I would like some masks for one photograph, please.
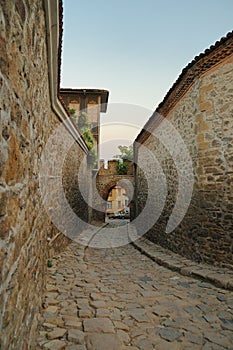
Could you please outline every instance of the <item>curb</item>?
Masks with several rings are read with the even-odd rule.
[[[145,238],[140,238],[135,241],[135,232],[128,232],[129,238],[133,238],[131,240],[131,244],[142,253],[154,261],[158,264],[178,273],[184,276],[192,277],[197,279],[214,285],[217,287],[232,291],[233,291],[233,271],[225,268],[217,267],[202,263],[200,263],[190,260],[179,255],[152,242]]]

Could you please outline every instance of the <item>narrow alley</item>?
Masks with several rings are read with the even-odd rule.
[[[144,1],[0,0],[0,283],[0,350],[233,350],[233,37],[232,22],[233,2]]]
[[[136,350],[140,349],[145,350],[159,349],[164,350],[182,349],[193,350],[199,349],[210,350],[233,349],[232,335],[233,329],[233,292],[216,287],[203,281],[185,277],[161,266],[141,253],[130,244],[119,248],[109,249],[98,249],[88,248],[73,242],[58,256],[53,257],[48,277],[44,304],[41,313],[41,323],[37,349],[65,350]],[[118,229],[126,230],[126,224]]]

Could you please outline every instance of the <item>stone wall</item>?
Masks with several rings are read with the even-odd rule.
[[[49,82],[44,5],[42,0],[14,1],[3,0],[0,4],[0,20],[1,24],[0,41],[1,66],[0,81],[1,128],[0,181],[0,240],[1,244],[0,257],[1,270],[0,305],[0,317],[1,349],[34,349],[33,341],[37,322],[37,315],[40,307],[46,278],[47,260],[53,252],[63,248],[68,243],[68,239],[57,231],[46,214],[41,201],[38,176],[40,169],[40,158],[46,142],[54,129],[61,122],[51,109]],[[72,153],[72,163],[78,163],[81,157],[86,157],[85,153],[79,149],[77,153]],[[65,172],[72,178],[67,168]],[[67,187],[72,186],[68,180]]]
[[[89,157],[87,158],[85,154],[76,142],[75,142],[68,152],[66,156],[63,168],[63,187],[69,204],[75,214],[82,220],[79,227],[75,230],[75,234],[78,234],[87,227],[85,224],[90,222],[92,217],[92,208],[87,202],[84,197],[86,197],[90,204],[92,200],[92,169],[93,165]]]
[[[186,68],[185,72],[171,90],[157,110],[175,127],[184,141],[192,158],[194,178],[194,188],[190,206],[183,220],[173,232],[166,234],[165,229],[169,218],[176,201],[178,186],[177,170],[171,156],[163,145],[153,136],[142,131],[136,140],[151,150],[158,160],[166,176],[167,186],[167,197],[163,211],[158,221],[146,235],[150,240],[196,261],[205,261],[212,264],[219,264],[233,268],[233,153],[233,57],[232,53],[233,37],[232,32],[225,41],[207,52]],[[143,164],[146,168],[147,158],[145,151],[139,147],[136,156],[138,162],[142,164],[141,169],[137,168],[136,173],[136,186],[137,190],[136,199],[136,210],[138,214],[144,206],[147,198],[147,182],[143,174]],[[156,130],[156,123],[159,119],[154,115],[147,124],[147,129]],[[218,57],[215,62],[206,66],[206,61],[214,57]],[[191,84],[188,83],[187,76],[192,76]],[[184,87],[187,83],[187,90],[180,93]],[[157,201],[163,200],[158,196]]]

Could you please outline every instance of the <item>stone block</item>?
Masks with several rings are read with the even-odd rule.
[[[69,329],[68,332],[68,339],[69,341],[74,343],[77,344],[84,344],[84,332],[80,331],[82,330],[74,329]]]
[[[108,349],[115,350],[123,350],[123,348],[122,344],[117,335],[113,334],[90,334],[92,335],[88,335],[86,339],[87,346],[87,350],[110,350]]]
[[[114,326],[110,319],[106,318],[94,318],[90,319],[85,319],[83,322],[84,331],[86,332],[95,333],[114,333]]]

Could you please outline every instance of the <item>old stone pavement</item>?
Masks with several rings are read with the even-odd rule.
[[[41,313],[37,349],[96,350],[175,350],[179,349],[194,350],[210,350],[233,349],[233,293],[228,290],[218,288],[213,285],[200,280],[185,276],[159,265],[154,261],[140,252],[131,244],[122,247],[109,249],[101,249],[87,248],[77,243],[71,243],[64,252],[52,258],[52,267],[49,268],[45,299]],[[127,230],[127,225],[119,227],[120,231]]]

